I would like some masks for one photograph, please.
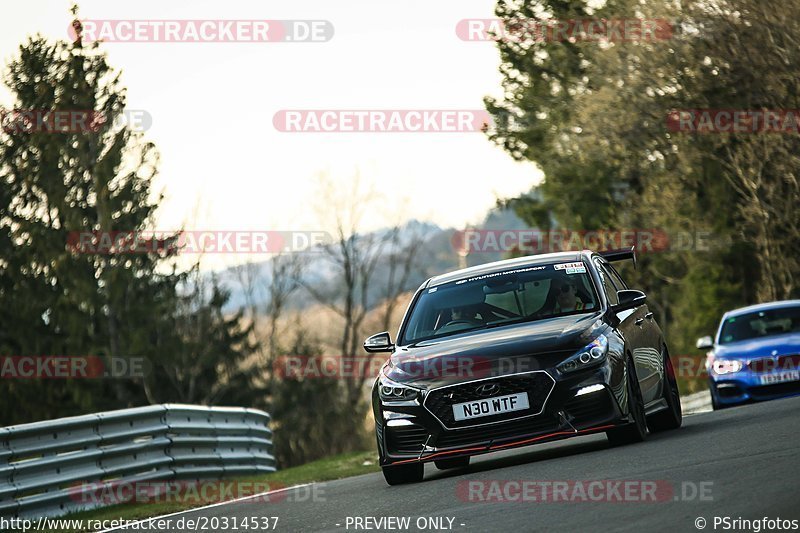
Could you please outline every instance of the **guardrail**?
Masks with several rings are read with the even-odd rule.
[[[268,414],[256,409],[208,407],[174,404],[141,407],[0,428],[0,516],[56,516],[83,509],[101,507],[105,503],[82,497],[83,492],[117,484],[184,479],[214,479],[228,476],[276,471]]]

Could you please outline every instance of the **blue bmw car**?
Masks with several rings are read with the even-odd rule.
[[[697,339],[697,349],[709,349],[706,362],[713,407],[718,409],[751,401],[762,401],[800,394],[800,299],[755,305],[730,311],[723,315],[715,340],[708,336]]]

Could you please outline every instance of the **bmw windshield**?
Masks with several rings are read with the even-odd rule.
[[[800,332],[800,307],[781,307],[772,309],[765,309],[760,311],[732,316],[726,319],[722,325],[719,337],[719,344],[727,344],[757,338],[796,332]]]
[[[560,316],[590,312],[598,309],[599,305],[594,286],[583,262],[540,265],[481,275],[425,289],[411,310],[407,324],[402,333],[401,344],[407,344],[469,331]]]

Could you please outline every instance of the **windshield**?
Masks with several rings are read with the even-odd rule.
[[[719,344],[726,344],[750,339],[783,334],[800,331],[800,306],[771,309],[729,317],[723,323],[719,337]]]
[[[584,262],[540,265],[478,276],[445,284],[427,289],[419,297],[409,315],[400,343],[406,344],[468,331],[520,322],[525,322],[565,315],[590,312],[598,307],[596,294]]]

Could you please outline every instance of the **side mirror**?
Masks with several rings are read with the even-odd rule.
[[[390,352],[394,350],[394,345],[391,341],[390,334],[387,332],[382,332],[371,336],[366,339],[363,345],[364,349],[369,353],[382,352]]]
[[[713,340],[711,336],[705,336],[698,339],[696,343],[696,349],[709,349],[713,348]]]
[[[619,303],[613,306],[613,311],[617,312],[634,308],[644,304],[647,298],[644,292],[637,290],[627,290],[621,290],[617,292]]]

